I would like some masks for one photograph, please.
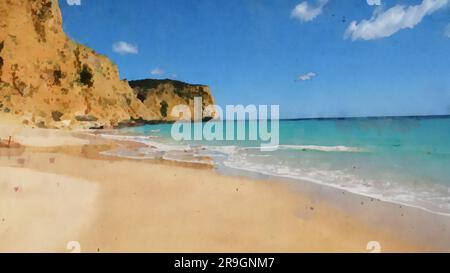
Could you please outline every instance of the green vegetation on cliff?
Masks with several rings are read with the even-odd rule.
[[[191,100],[195,97],[202,97],[206,95],[206,91],[203,89],[208,87],[207,86],[198,84],[191,84],[180,81],[168,79],[145,79],[141,80],[129,81],[129,85],[134,89],[139,99],[144,102],[147,97],[148,93],[152,91],[157,89],[161,85],[168,84],[173,86],[173,90],[176,95],[187,100]]]

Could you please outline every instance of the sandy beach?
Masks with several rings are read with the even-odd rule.
[[[370,252],[366,245],[372,241],[379,242],[382,252],[421,252],[449,250],[438,243],[443,239],[420,237],[422,233],[448,236],[446,219],[440,218],[441,227],[436,222],[427,226],[427,221],[436,216],[411,208],[402,208],[400,216],[398,206],[378,201],[372,203],[364,197],[358,197],[305,183],[306,185],[241,176],[226,176],[211,167],[152,160],[131,160],[103,156],[98,153],[113,148],[117,143],[112,141],[76,133],[27,128],[15,129],[15,139],[27,139],[20,148],[0,148],[0,252],[69,252],[67,244],[74,241],[80,244],[82,252]],[[4,140],[10,132],[3,125],[0,136]],[[406,230],[413,225],[417,232]],[[434,227],[440,234],[429,232]]]
[[[377,253],[384,252],[450,252],[450,90],[448,52],[450,29],[447,13],[450,0],[382,1],[353,1],[304,0],[297,1],[166,1],[2,0],[0,4],[0,253],[18,252],[99,253],[121,252],[256,253],[338,252]]]

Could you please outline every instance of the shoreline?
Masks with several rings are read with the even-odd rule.
[[[444,217],[450,217],[450,212],[445,212],[434,210],[418,204],[413,204],[395,200],[391,198],[385,198],[378,196],[375,192],[374,194],[361,192],[351,188],[342,187],[321,181],[320,180],[307,177],[299,177],[290,175],[276,174],[266,172],[259,170],[248,170],[244,168],[240,168],[235,166],[231,167],[217,164],[213,158],[209,162],[177,159],[169,158],[171,159],[162,158],[153,160],[161,160],[167,162],[175,162],[193,164],[206,165],[224,170],[224,175],[227,175],[226,171],[233,173],[247,173],[249,177],[256,177],[263,176],[268,177],[274,180],[289,181],[296,181],[302,183],[310,183],[326,187],[329,187],[338,191],[344,191],[363,197],[365,197],[393,204],[422,210],[428,213]],[[133,147],[146,147],[154,145],[146,143],[144,142],[157,143],[163,145],[167,145],[154,140],[141,142],[132,138],[135,137],[130,135],[128,139],[124,139],[125,135],[114,135],[105,134],[100,131],[98,135],[94,134],[92,135],[97,137],[116,141],[119,143],[123,142],[134,143]],[[153,158],[148,158],[136,156],[119,155],[115,154],[113,150],[102,153],[107,156],[132,159],[137,160],[150,160]],[[335,149],[336,146],[330,147]],[[283,147],[287,145],[279,145]],[[348,147],[354,149],[358,148]]]
[[[220,175],[241,178],[248,178],[257,182],[263,180],[272,183],[279,183],[286,184],[291,190],[307,194],[304,189],[308,187],[310,196],[315,197],[325,188],[328,193],[327,198],[321,197],[328,201],[332,200],[331,204],[339,206],[346,212],[352,211],[352,206],[342,205],[342,200],[336,202],[339,195],[343,195],[352,196],[355,205],[377,202],[386,207],[404,209],[404,212],[399,212],[400,218],[409,213],[410,222],[415,217],[425,220],[426,223],[434,223],[438,222],[442,226],[450,227],[450,214],[433,211],[424,207],[404,203],[372,196],[368,194],[352,191],[348,189],[305,178],[301,178],[269,174],[250,170],[239,169],[234,167],[219,166],[198,162],[179,161],[168,159],[150,159],[126,158],[138,161],[145,160],[154,161],[164,164],[173,164],[188,167],[203,167],[208,169],[212,169]],[[429,242],[430,238],[429,234],[440,234],[442,230],[429,231],[436,225],[428,225],[426,224],[419,228],[420,238],[414,238],[417,244],[424,244]],[[397,236],[401,236],[404,230],[399,230],[397,226],[401,225],[405,227],[405,223],[393,219],[391,214],[389,221],[383,225],[386,230],[393,231]],[[432,239],[432,241],[443,249],[450,250],[450,232],[447,236]],[[365,220],[374,224],[380,224],[384,222],[379,219],[366,219]],[[126,157],[110,154],[111,155],[102,154],[108,157],[127,158]],[[122,141],[125,142],[131,142],[137,145],[146,145],[132,140]],[[377,212],[377,218],[382,217],[383,212]],[[353,215],[357,217],[361,216],[353,210]],[[97,136],[103,138],[103,136]]]
[[[405,229],[417,229],[409,235],[408,240],[413,241],[420,245],[432,243],[446,252],[450,251],[450,218],[448,214],[442,214],[418,207],[407,204],[398,203],[394,201],[378,199],[370,196],[325,184],[317,183],[312,181],[286,177],[277,177],[270,175],[237,169],[230,168],[224,176],[247,177],[256,181],[267,181],[274,183],[283,184],[293,191],[313,199],[330,204],[333,208],[337,208],[348,214],[358,218],[371,225],[377,225],[400,238],[405,237],[405,232],[412,232]]]
[[[211,167],[163,160],[138,160],[110,157],[98,153],[116,146],[118,141],[109,141],[88,135],[84,132],[72,132],[66,134],[90,143],[82,145],[62,145],[55,147],[26,147],[18,154],[12,153],[6,157],[1,150],[0,167],[14,168],[10,171],[32,170],[38,178],[47,173],[86,181],[95,186],[99,196],[95,199],[96,208],[90,208],[93,220],[78,231],[82,249],[88,252],[138,252],[157,251],[172,252],[183,251],[224,252],[368,252],[365,245],[370,241],[381,241],[382,251],[393,252],[435,252],[448,251],[447,238],[435,238],[449,233],[433,226],[448,228],[448,224],[437,225],[436,219],[419,212],[413,208],[405,207],[401,209],[404,216],[399,216],[393,205],[383,201],[370,201],[365,197],[349,193],[343,194],[338,190],[306,181],[302,182],[282,181],[260,177],[246,177],[241,174],[222,174],[220,170]],[[64,247],[43,249],[35,245],[39,251],[66,251]],[[0,182],[0,195],[13,194],[10,189],[6,194]],[[121,217],[131,217],[131,224],[123,223]],[[9,251],[5,246],[0,243],[0,252]],[[403,230],[412,223],[415,230]],[[354,206],[360,202],[368,202],[365,206]],[[35,217],[25,211],[23,217]],[[146,219],[143,215],[153,215],[153,219]],[[26,244],[22,250],[34,249]],[[0,222],[0,234],[5,235],[4,231]],[[34,197],[45,203],[40,196]],[[105,231],[104,226],[112,228]],[[73,202],[74,206],[83,205]]]
[[[387,203],[394,205],[408,207],[412,209],[417,209],[437,216],[446,217],[450,218],[450,213],[440,212],[429,209],[418,205],[414,205],[405,203],[398,201],[386,199],[363,193],[351,190],[347,188],[336,186],[321,182],[321,181],[303,177],[284,176],[280,175],[276,176],[271,174],[248,170],[228,167],[221,167],[225,169],[233,170],[238,173],[240,172],[250,174],[247,176],[265,176],[269,179],[289,182],[294,183],[309,183],[319,187],[327,187],[333,190],[338,191],[344,191],[362,198],[368,198]]]

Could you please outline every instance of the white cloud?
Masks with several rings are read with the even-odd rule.
[[[119,41],[119,42],[114,43],[112,47],[114,52],[121,54],[138,54],[138,50],[137,46],[133,45],[123,41]]]
[[[311,21],[322,13],[323,8],[328,2],[328,0],[318,0],[318,5],[315,7],[311,6],[305,1],[299,4],[293,9],[291,13],[291,17],[306,22]]]
[[[365,40],[370,40],[388,37],[403,29],[412,28],[421,22],[424,17],[431,14],[447,5],[450,0],[423,0],[421,4],[408,6],[397,5],[385,11],[381,10],[378,7],[373,14],[371,19],[367,20],[363,20],[359,23],[353,21],[346,30],[345,38],[351,37],[352,40],[356,40],[360,39]]]
[[[313,72],[310,72],[299,76],[297,79],[297,81],[309,81],[313,79],[313,78],[317,76],[317,74]]]
[[[71,6],[75,6],[73,5],[80,6],[81,4],[81,0],[66,0],[67,4]]]
[[[154,68],[151,72],[150,71],[151,75],[157,76],[161,76],[165,74],[165,72],[159,68]]]
[[[371,6],[380,6],[381,4],[381,0],[367,0],[367,4]]]
[[[445,29],[444,34],[446,37],[450,38],[450,24],[448,24]]]

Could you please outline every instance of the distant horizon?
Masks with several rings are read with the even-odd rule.
[[[408,115],[388,116],[351,116],[343,117],[345,116],[339,117],[310,117],[304,118],[300,117],[294,118],[282,118],[279,120],[319,120],[324,119],[328,120],[347,119],[385,119],[394,118],[392,119],[399,118],[431,118],[429,119],[436,118],[450,118],[450,114],[445,114],[441,115]]]
[[[403,116],[363,116],[341,117],[309,117],[301,118],[303,117],[291,118],[280,118],[279,121],[292,121],[313,120],[339,120],[362,119],[416,119],[414,118],[423,119],[433,119],[450,118],[450,115],[405,115]],[[257,121],[260,119],[234,119],[234,121]],[[217,121],[228,121],[225,119],[218,119]],[[176,121],[170,121],[167,123],[172,123]],[[215,121],[212,119],[208,121]],[[185,122],[190,122],[189,120]],[[201,121],[204,123],[205,121]]]

